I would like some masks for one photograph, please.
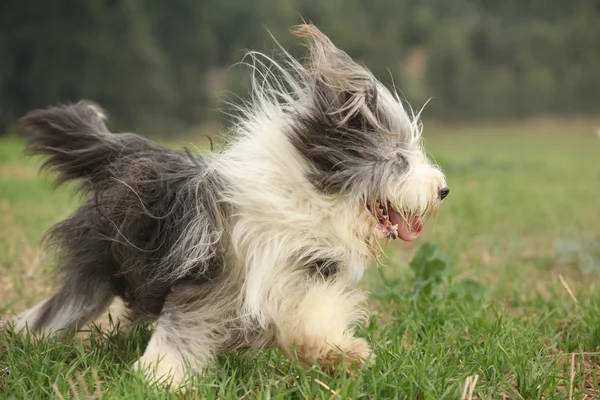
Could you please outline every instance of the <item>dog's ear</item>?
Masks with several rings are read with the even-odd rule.
[[[375,77],[364,67],[355,62],[348,54],[337,48],[315,25],[303,24],[292,28],[292,34],[308,40],[309,58],[304,69],[308,79],[314,86],[316,107],[327,115],[338,126],[346,126],[356,129],[365,129],[365,125],[369,125],[373,129],[384,130],[378,120],[377,115],[377,86]]]

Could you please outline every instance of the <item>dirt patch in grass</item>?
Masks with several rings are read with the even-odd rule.
[[[576,353],[563,353],[557,352],[556,355],[559,359],[559,366],[562,368],[567,384],[559,386],[559,390],[565,395],[565,398],[592,399],[597,399],[600,394],[600,352]]]

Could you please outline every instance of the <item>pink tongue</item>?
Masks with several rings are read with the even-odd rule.
[[[398,235],[402,240],[407,241],[412,241],[416,239],[419,235],[422,229],[423,224],[420,218],[416,216],[412,216],[408,218],[408,222],[405,222],[403,218],[396,212],[390,209],[389,216],[390,221],[393,225],[398,224]]]

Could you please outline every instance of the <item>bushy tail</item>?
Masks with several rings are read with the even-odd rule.
[[[47,156],[41,169],[48,169],[58,173],[56,180],[58,184],[77,179],[81,179],[81,189],[85,191],[91,190],[112,178],[110,165],[122,159],[146,153],[160,151],[160,147],[137,135],[131,134],[113,134],[106,127],[104,121],[106,117],[102,109],[94,103],[87,101],[82,101],[74,104],[49,108],[30,112],[20,120],[20,127],[33,134],[27,145],[27,153]]]

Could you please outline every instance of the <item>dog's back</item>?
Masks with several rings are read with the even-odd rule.
[[[99,107],[87,101],[75,104],[31,112],[21,120],[22,127],[34,133],[27,146],[28,153],[47,156],[43,167],[57,172],[57,182],[77,181],[80,191],[90,194],[89,198],[74,214],[51,229],[47,236],[48,243],[58,250],[59,259],[58,270],[63,288],[58,294],[44,303],[39,310],[24,321],[33,329],[45,326],[54,331],[76,324],[103,310],[114,295],[121,296],[138,316],[158,316],[172,286],[182,282],[204,283],[220,271],[217,218],[213,213],[216,182],[207,170],[206,158],[186,152],[177,152],[157,145],[135,134],[112,134],[105,126],[103,113]],[[80,313],[72,312],[76,304],[85,304]],[[192,237],[197,241],[193,247],[184,242]]]
[[[106,116],[99,106],[87,101],[82,101],[74,104],[32,111],[20,120],[20,127],[33,133],[26,150],[31,154],[39,154],[48,157],[42,167],[57,172],[57,184],[78,179],[82,189],[89,191],[102,189],[102,185],[109,184],[116,170],[110,164],[122,162],[127,159],[144,157],[153,154],[160,155],[166,150],[136,135],[132,134],[114,135],[108,131],[104,122]]]

